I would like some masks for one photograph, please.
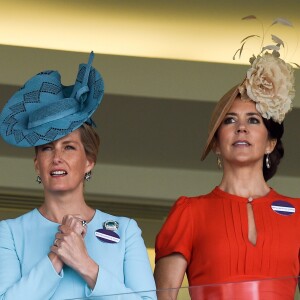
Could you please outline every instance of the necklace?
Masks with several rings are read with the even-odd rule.
[[[248,198],[248,202],[246,203],[251,204],[253,200],[253,198],[251,196],[249,197]]]

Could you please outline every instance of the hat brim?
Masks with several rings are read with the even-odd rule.
[[[205,159],[208,154],[214,147],[215,139],[215,135],[225,116],[228,112],[234,101],[237,97],[239,93],[239,88],[241,85],[240,83],[232,88],[219,100],[214,109],[211,118],[209,126],[208,135],[207,141],[203,152],[201,158],[202,162]]]
[[[85,94],[77,98],[73,95],[82,89],[82,84],[87,66],[86,64],[80,64],[78,73],[75,84],[76,85],[67,87],[62,85],[60,81],[60,74],[56,71],[46,71],[38,74],[32,78],[17,92],[12,97],[3,108],[0,117],[0,131],[1,135],[6,142],[15,146],[22,147],[29,147],[42,145],[56,140],[67,135],[78,128],[85,122],[89,122],[91,117],[101,102],[104,92],[104,84],[101,74],[94,68],[90,66],[88,80],[85,87]]]

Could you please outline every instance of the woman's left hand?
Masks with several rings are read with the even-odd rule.
[[[64,224],[58,227],[60,231],[56,234],[55,239],[54,245],[51,247],[51,251],[58,255],[59,258],[67,265],[73,269],[81,275],[85,280],[91,289],[93,289],[95,285],[98,273],[99,267],[90,257],[85,246],[84,239],[81,232],[77,232],[75,228],[68,225]]]
[[[84,238],[87,232],[87,223],[81,215],[77,214],[72,214],[74,215],[69,214],[64,216],[62,221],[62,225],[67,225],[71,228],[76,232],[80,234],[81,234]]]

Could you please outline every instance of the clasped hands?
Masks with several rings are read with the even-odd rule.
[[[59,258],[60,262],[56,260],[56,264],[58,268],[55,269],[60,271],[64,264],[65,264],[77,271],[79,270],[81,265],[85,263],[85,261],[90,259],[85,246],[84,239],[87,232],[87,228],[86,223],[80,215],[66,215],[63,219],[58,231],[55,236],[55,240],[51,248],[51,252],[55,254]]]

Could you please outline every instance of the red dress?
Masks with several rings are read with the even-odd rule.
[[[253,200],[252,204],[257,234],[256,245],[251,244],[248,239],[248,226],[247,205],[248,199],[226,193],[216,187],[211,193],[197,197],[181,197],[174,205],[166,221],[156,239],[156,260],[173,253],[181,253],[187,261],[187,275],[190,287],[202,285],[201,289],[193,288],[189,291],[198,290],[198,299],[294,299],[296,281],[295,279],[299,274],[300,223],[300,200],[280,195],[271,189],[267,195]],[[240,284],[221,284],[219,283],[238,282]],[[282,280],[269,280],[272,278],[282,278]],[[255,293],[249,298],[249,291]],[[235,297],[228,297],[233,293]]]

